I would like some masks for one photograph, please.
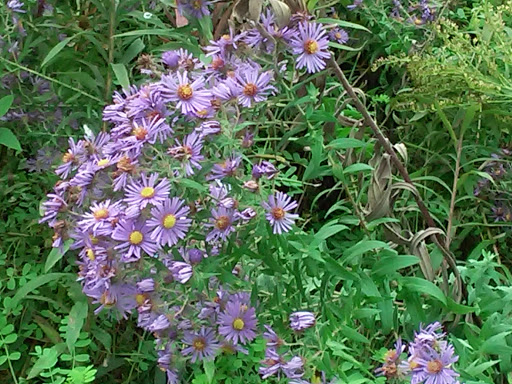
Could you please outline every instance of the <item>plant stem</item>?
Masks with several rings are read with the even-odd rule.
[[[462,146],[463,134],[461,133],[457,143],[456,163],[455,165],[453,185],[452,189],[450,206],[449,211],[448,222],[446,234],[446,248],[449,249],[450,247],[451,241],[453,237],[452,234],[453,219],[455,206],[455,202],[457,193],[457,186],[459,177],[460,169],[460,165],[462,150]]]

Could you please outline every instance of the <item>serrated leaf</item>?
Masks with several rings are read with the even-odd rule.
[[[22,151],[21,146],[18,140],[11,130],[6,128],[0,128],[0,144],[1,144],[9,148],[19,151]]]
[[[68,323],[65,337],[66,339],[66,343],[70,352],[74,349],[74,345],[76,341],[77,341],[86,318],[87,318],[88,308],[88,303],[84,301],[82,302],[76,302],[71,309],[68,319]]]
[[[4,116],[7,112],[13,103],[14,97],[13,95],[7,95],[0,99],[0,117]]]

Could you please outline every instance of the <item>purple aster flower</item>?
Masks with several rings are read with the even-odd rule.
[[[83,230],[87,230],[91,229],[95,236],[107,236],[112,233],[120,215],[123,209],[121,202],[111,203],[111,200],[107,200],[99,203],[95,202],[91,205],[90,212],[83,215],[84,219],[77,223]]]
[[[92,302],[101,304],[95,311],[95,315],[104,309],[112,310],[110,309],[117,309],[124,319],[128,318],[128,313],[135,308],[136,304],[134,298],[136,288],[128,284],[113,284],[109,287],[101,286],[91,289],[84,287],[84,292],[87,296],[96,299]]]
[[[48,222],[51,227],[56,219],[58,214],[66,210],[67,208],[67,204],[62,197],[57,194],[47,194],[48,201],[47,199],[42,205],[42,207],[44,212],[43,217],[38,221],[41,223]]]
[[[155,282],[153,279],[149,278],[141,280],[137,283],[136,284],[137,290],[144,293],[153,292],[155,289]]]
[[[211,95],[210,91],[204,89],[204,79],[199,77],[191,83],[190,83],[187,72],[186,72],[167,75],[163,75],[161,81],[161,93],[165,101],[177,102],[176,107],[180,109],[183,114],[190,114],[207,108],[211,105],[210,103]]]
[[[212,216],[209,223],[204,226],[209,227],[213,227],[206,237],[206,241],[210,243],[221,240],[226,241],[230,234],[235,231],[233,224],[235,220],[234,214],[234,210],[223,207],[219,207],[218,209],[211,209]]]
[[[69,175],[72,170],[76,170],[82,163],[85,159],[85,150],[84,141],[80,140],[75,144],[73,138],[69,138],[69,144],[70,148],[63,156],[62,160],[64,164],[61,165],[57,168],[56,173],[58,175],[63,179],[67,179]]]
[[[269,84],[273,79],[272,73],[268,71],[260,74],[256,69],[252,71],[244,72],[236,78],[240,89],[238,99],[239,104],[245,107],[250,107],[255,103],[261,102],[267,99],[269,94],[275,92],[276,88]]]
[[[194,174],[193,168],[200,169],[202,168],[200,161],[204,160],[204,157],[201,153],[203,146],[203,140],[200,134],[193,132],[186,136],[181,146],[178,140],[176,140],[177,146],[173,147],[168,150],[168,154],[174,158],[180,160],[185,170],[186,175],[189,176]]]
[[[180,57],[177,51],[167,51],[162,54],[162,62],[167,66],[175,70],[178,66]]]
[[[9,0],[6,5],[7,5],[7,8],[13,12],[22,13],[26,13],[26,11],[22,9],[24,3],[17,0]]]
[[[336,42],[340,44],[345,44],[349,41],[349,36],[347,32],[343,29],[338,27],[335,27],[329,31],[329,39],[334,42]]]
[[[134,212],[144,208],[149,204],[156,205],[162,204],[168,197],[170,190],[170,182],[165,178],[163,179],[156,185],[159,174],[152,174],[148,179],[145,174],[140,174],[141,183],[137,182],[133,180],[126,188],[126,194],[125,202],[130,205],[129,212]]]
[[[236,212],[235,216],[246,222],[251,220],[257,216],[257,213],[253,208],[249,207],[240,212]]]
[[[438,332],[443,329],[441,323],[435,322],[425,327],[420,327],[420,331],[415,333],[414,341],[409,344],[409,351],[411,355],[418,355],[417,351],[421,351],[426,347],[434,347],[435,344],[446,335],[444,332]]]
[[[254,165],[252,170],[252,174],[253,178],[257,180],[263,176],[266,176],[270,181],[278,172],[278,171],[274,165],[271,162],[267,161],[263,161],[258,165]]]
[[[234,176],[241,162],[241,156],[231,155],[227,160],[222,163],[216,164],[212,167],[211,173],[208,177],[209,180],[222,179],[229,176]]]
[[[305,67],[308,73],[314,73],[326,68],[326,61],[330,56],[328,49],[328,39],[322,25],[317,23],[310,23],[308,22],[299,24],[298,29],[298,35],[293,38],[290,44],[294,54],[298,55],[296,63],[297,69],[301,69]]]
[[[213,359],[219,347],[219,345],[216,339],[214,330],[202,327],[199,332],[185,332],[184,336],[183,343],[190,346],[182,350],[183,356],[192,355],[191,362],[193,363],[198,360],[209,360]]]
[[[168,319],[165,315],[161,314],[153,320],[153,322],[148,326],[148,330],[152,332],[160,331],[169,328],[171,325]]]
[[[184,259],[185,260],[189,263],[193,265],[199,264],[207,255],[204,251],[201,250],[196,248],[192,248],[188,249],[182,248],[180,251],[180,253]]]
[[[265,351],[265,360],[261,361],[261,365],[258,370],[263,380],[271,376],[278,374],[282,367],[282,364],[284,364],[284,361],[282,357],[275,349],[271,348],[267,348]]]
[[[184,284],[189,281],[193,274],[193,270],[191,265],[185,262],[176,261],[172,261],[169,266],[169,270],[170,270],[173,276],[174,280],[178,281],[179,283]]]
[[[119,222],[112,235],[112,238],[122,242],[114,248],[123,251],[121,261],[127,262],[131,262],[139,260],[141,256],[141,251],[146,252],[149,256],[153,256],[157,251],[158,247],[151,238],[150,234],[150,230],[142,221],[124,220]]]
[[[178,4],[178,8],[180,12],[189,16],[189,17],[200,18],[210,15],[210,11],[209,11],[208,7],[212,2],[205,0],[179,0]]]
[[[290,326],[293,330],[297,331],[301,331],[305,329],[309,328],[315,325],[316,321],[314,314],[310,312],[304,311],[300,311],[290,314],[289,318],[290,322]]]
[[[219,82],[212,90],[212,94],[219,99],[226,102],[237,99],[240,95],[244,88],[240,86],[240,84],[234,79],[230,77],[223,81],[224,82]]]
[[[211,56],[216,55],[223,57],[227,57],[227,54],[231,53],[237,49],[237,42],[245,37],[242,33],[235,34],[234,30],[230,28],[229,34],[222,35],[217,41],[210,41],[210,45],[206,46],[207,56]]]
[[[506,206],[503,203],[499,202],[496,205],[491,207],[492,214],[491,216],[494,220],[494,222],[504,222],[511,221],[512,219],[512,214],[510,208]]]
[[[239,302],[240,301],[231,301],[226,304],[225,311],[219,314],[219,333],[229,341],[231,341],[235,344],[241,343],[244,344],[253,340],[256,336],[255,329],[256,331],[257,320],[255,314],[255,309]]]
[[[406,347],[403,344],[401,339],[399,338],[395,344],[395,348],[387,351],[385,355],[385,361],[383,365],[374,371],[378,375],[384,375],[387,379],[396,378],[403,378],[407,372],[402,368],[403,364],[401,364],[400,360],[400,356],[404,351]]]
[[[262,202],[262,206],[267,210],[266,218],[270,223],[273,228],[273,234],[281,234],[290,231],[292,226],[299,215],[290,213],[288,212],[297,207],[297,203],[291,200],[291,197],[282,192],[278,191],[275,195],[270,195],[267,202]]]
[[[202,138],[208,136],[217,134],[221,132],[221,126],[220,122],[212,120],[211,121],[207,121],[200,124],[201,125],[194,130],[199,133]]]
[[[154,228],[150,238],[163,247],[166,243],[170,247],[178,243],[179,239],[184,239],[192,221],[192,220],[186,217],[190,211],[190,207],[186,206],[184,201],[176,197],[166,200],[161,204],[151,209],[152,218],[145,224],[150,228]]]
[[[422,383],[429,384],[454,384],[459,382],[456,378],[460,375],[451,368],[452,364],[458,360],[458,356],[454,356],[454,347],[446,344],[441,347],[439,351],[430,348],[422,353],[422,355],[415,360],[418,366],[412,370],[411,384],[418,384]]]
[[[277,348],[284,344],[284,342],[275,332],[270,326],[266,325],[264,325],[266,332],[263,333],[263,336],[266,341],[266,344],[267,348]]]
[[[282,365],[282,370],[288,378],[295,379],[301,378],[304,374],[304,362],[302,358],[298,356],[294,356],[290,361]]]

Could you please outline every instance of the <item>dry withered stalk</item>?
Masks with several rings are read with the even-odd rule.
[[[398,157],[390,142],[384,135],[375,121],[369,113],[365,105],[361,102],[353,88],[345,76],[335,59],[331,55],[330,64],[336,76],[341,82],[343,87],[352,100],[354,105],[362,115],[367,126],[370,127],[374,135],[382,147],[390,157],[392,162],[406,183],[416,190],[416,188],[409,175],[407,170]],[[456,265],[456,259],[450,250],[446,247],[445,239],[443,239],[439,233],[435,233],[431,237],[434,242],[443,254],[445,260],[454,274],[456,280],[455,301],[459,304],[463,297],[467,298],[467,292]],[[435,229],[439,229],[429,212],[419,193],[413,193],[414,198],[423,217],[429,227]]]

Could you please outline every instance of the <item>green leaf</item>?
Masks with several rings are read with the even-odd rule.
[[[368,144],[365,142],[357,139],[351,138],[341,138],[332,141],[327,145],[327,149],[340,149],[357,148],[361,148],[366,146]]]
[[[341,327],[341,331],[343,335],[344,336],[356,342],[369,344],[370,340],[356,330],[347,326],[342,324]]]
[[[14,330],[14,325],[12,324],[8,324],[0,330],[0,333],[3,335],[7,335],[13,332]]]
[[[12,353],[8,356],[9,360],[11,360],[15,361],[20,359],[21,357],[21,353],[17,351]]]
[[[8,95],[0,99],[0,117],[4,116],[7,112],[11,106],[14,99],[14,96],[12,95]]]
[[[66,277],[73,279],[75,278],[75,275],[71,273],[49,273],[51,274],[41,275],[30,281],[21,287],[6,306],[6,309],[12,309],[16,307],[18,303],[30,293],[39,287],[52,281]]]
[[[28,380],[32,379],[36,377],[43,371],[47,369],[53,368],[56,364],[58,359],[58,354],[55,348],[47,348],[43,350],[43,354],[39,358],[34,364],[28,374],[27,378]]]
[[[58,248],[53,248],[50,252],[46,260],[44,270],[46,274],[64,255],[69,249],[74,240],[70,239],[65,242],[63,246],[63,251],[62,251]]]
[[[344,262],[348,262],[357,257],[367,252],[380,248],[388,249],[390,248],[388,244],[384,242],[376,240],[362,240],[350,248],[349,248],[344,252],[343,259]]]
[[[42,68],[43,67],[51,60],[70,42],[76,37],[83,33],[82,32],[70,37],[69,37],[65,39],[60,42],[50,50],[42,62],[40,67]]]
[[[128,90],[130,87],[130,82],[128,74],[128,72],[125,65],[123,64],[116,64],[112,63],[111,65],[115,75],[119,83],[122,87],[123,89]]]
[[[68,349],[72,354],[75,342],[77,341],[86,318],[87,318],[88,309],[88,305],[86,301],[76,302],[71,309],[68,319],[66,334],[65,336]]]
[[[18,140],[11,130],[6,128],[0,128],[0,144],[1,144],[9,148],[19,151],[21,151],[21,147],[20,144]]]
[[[348,51],[353,52],[357,52],[361,50],[363,48],[361,47],[356,48],[344,45],[334,42],[330,41],[329,44],[330,47]]]
[[[5,344],[10,344],[14,343],[17,339],[18,338],[17,334],[13,333],[8,335],[3,340]]]
[[[368,29],[361,25],[338,19],[326,18],[321,18],[316,20],[316,22],[326,24],[335,24],[341,27],[362,30],[372,33]]]
[[[477,308],[460,304],[456,303],[452,298],[448,297],[447,298],[447,308],[452,312],[459,314],[466,314],[474,312],[478,309]]]
[[[447,301],[445,296],[441,289],[431,282],[421,278],[415,277],[401,277],[400,280],[403,284],[404,288],[410,291],[428,295],[435,298],[446,306],[447,305]]]
[[[345,267],[341,265],[334,259],[330,256],[326,255],[324,259],[325,259],[325,263],[328,271],[334,275],[339,277],[344,280],[359,280],[359,276],[350,271]]]
[[[366,171],[372,171],[374,168],[367,164],[361,163],[354,163],[356,164],[352,164],[342,170],[344,174],[355,173]]]
[[[209,384],[211,384],[215,375],[215,364],[213,360],[208,360],[210,361],[204,361],[203,365],[206,376]]]
[[[418,257],[413,255],[396,255],[384,257],[380,260],[375,263],[372,269],[372,273],[379,275],[387,275],[395,272],[400,269],[408,267],[414,265],[419,264],[420,261]]]

